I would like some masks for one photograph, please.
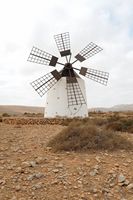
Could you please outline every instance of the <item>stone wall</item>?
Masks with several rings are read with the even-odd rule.
[[[60,118],[14,118],[8,117],[10,118],[2,118],[2,121],[0,122],[13,125],[44,125],[49,124],[53,125],[51,124],[56,125],[54,124],[62,125],[66,125],[72,121],[72,119]]]

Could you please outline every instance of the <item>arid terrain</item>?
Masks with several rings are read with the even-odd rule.
[[[58,121],[51,123],[51,121],[43,122],[43,118],[33,119],[25,118],[3,117],[2,116],[0,124],[0,200],[64,200],[133,200],[133,149],[128,150],[126,147],[122,149],[116,149],[111,151],[107,149],[102,150],[102,149],[97,150],[93,149],[82,152],[78,151],[61,151],[54,152],[52,148],[47,145],[49,141],[57,135],[61,131],[65,130],[68,125],[67,121],[59,124]],[[95,120],[99,130],[104,124],[108,114],[100,114],[92,113],[91,120]],[[133,144],[133,134],[126,131],[119,131],[118,135],[120,135]],[[110,119],[111,123],[115,121],[120,129],[120,116],[114,115]],[[133,114],[122,113],[124,120],[128,117],[133,121]],[[108,127],[113,127],[114,131],[114,124],[108,124]],[[97,119],[93,116],[97,116]]]

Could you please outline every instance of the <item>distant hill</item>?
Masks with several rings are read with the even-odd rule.
[[[26,113],[24,112],[31,113],[44,113],[44,108],[42,107],[25,106],[6,105],[0,105],[0,114],[7,113],[11,115],[20,115]]]
[[[0,114],[7,113],[11,115],[21,115],[27,112],[28,113],[42,113],[43,115],[44,111],[44,108],[42,107],[29,106],[9,105],[0,105]],[[89,111],[100,111],[104,112],[115,111],[133,111],[133,104],[123,104],[121,105],[116,105],[112,107],[108,108],[101,107],[91,108],[90,107]]]
[[[116,105],[112,107],[107,108],[103,107],[90,108],[89,111],[100,111],[104,112],[115,111],[133,111],[133,104],[123,104],[119,105]]]

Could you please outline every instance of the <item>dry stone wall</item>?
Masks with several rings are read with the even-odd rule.
[[[72,121],[72,119],[60,118],[2,118],[2,123],[4,123],[14,125],[43,125],[48,124],[53,125],[51,124],[56,125],[54,124],[63,125],[68,125],[66,124]]]

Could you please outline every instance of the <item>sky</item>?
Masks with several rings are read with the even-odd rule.
[[[41,98],[34,90],[29,83],[54,69],[53,67],[26,62],[33,45],[60,58],[60,56],[55,42],[53,36],[60,33],[69,32],[70,34],[72,56],[73,57],[89,43],[93,42],[103,48],[101,52],[81,63],[77,62],[74,67],[86,67],[109,72],[110,76],[109,77],[108,85],[104,86],[85,78],[87,99],[88,107],[108,107],[119,104],[133,104],[133,0],[110,0],[112,1],[102,0],[97,1],[91,0],[37,0],[3,0],[5,1],[0,0],[0,105],[16,105],[39,106],[45,106],[46,96]]]

